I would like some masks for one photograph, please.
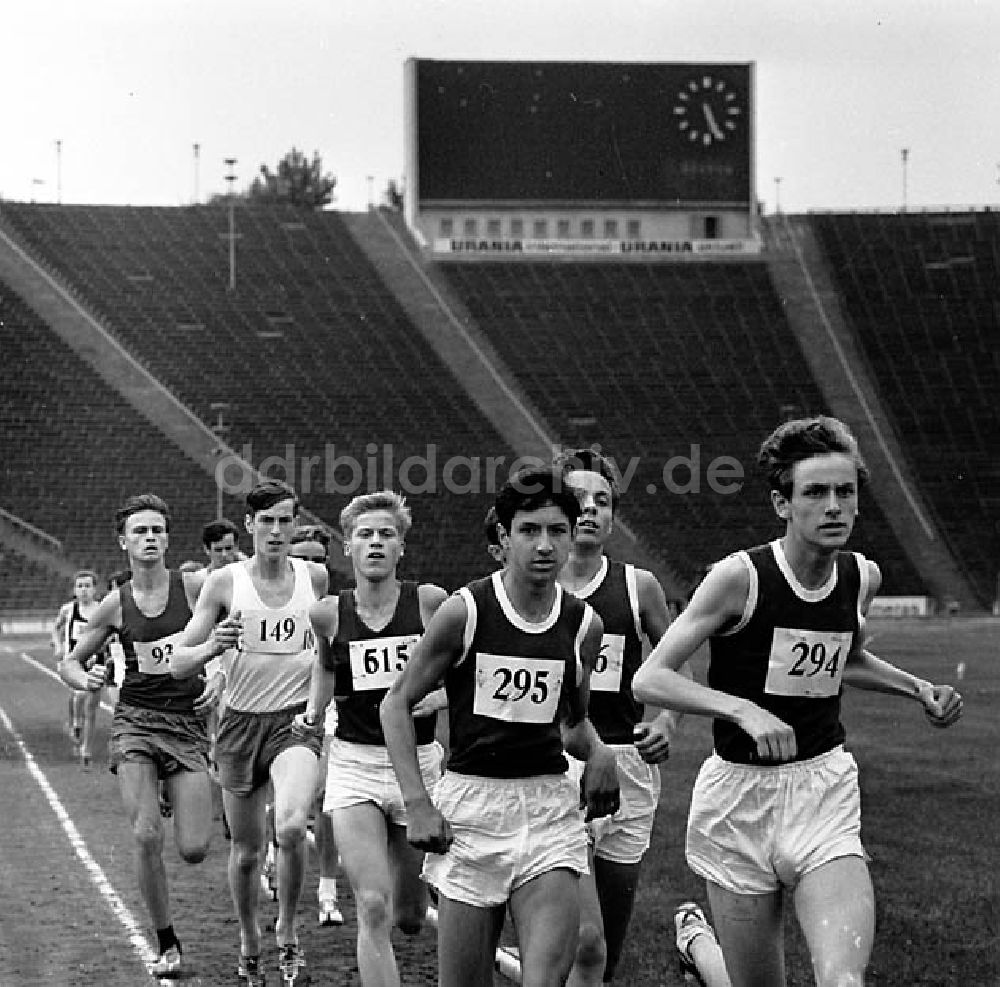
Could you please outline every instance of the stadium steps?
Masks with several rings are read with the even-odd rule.
[[[780,530],[768,499],[756,495],[732,496],[743,484],[717,486],[708,481],[713,465],[740,466],[751,483],[759,442],[791,408],[801,413],[826,406],[785,317],[765,264],[727,260],[694,263],[533,262],[489,261],[440,263],[440,268],[536,403],[576,445],[597,441],[620,464],[628,464],[627,516],[646,540],[670,552],[670,562],[694,585],[711,564],[738,547],[772,538]],[[887,583],[897,593],[924,593],[924,585],[882,520],[878,506],[865,494],[855,545],[882,563]]]
[[[560,435],[538,410],[486,336],[479,331],[471,314],[438,268],[424,256],[399,215],[387,210],[372,210],[367,213],[344,214],[345,225],[408,316],[472,400],[519,457],[529,457],[547,461],[562,442]],[[655,571],[670,599],[686,599],[691,585],[662,557],[641,540],[627,522],[627,512],[618,521],[608,548],[614,556]]]
[[[7,612],[14,610],[33,611],[40,607],[50,609],[62,601],[62,586],[71,580],[78,567],[66,554],[59,539],[31,524],[10,511],[0,508],[0,610]]]
[[[0,589],[0,611],[40,608],[47,611],[67,598],[74,569],[93,568],[103,578],[124,564],[111,519],[126,494],[153,489],[165,497],[177,516],[171,526],[172,546],[187,557],[201,556],[200,526],[216,494],[210,481],[181,453],[73,352],[18,295],[0,281],[0,320],[4,358],[0,365],[0,390],[7,398],[0,406],[0,484],[4,492],[4,509],[21,520],[8,519],[24,537],[5,555],[4,584]],[[48,552],[30,550],[25,541],[27,528]],[[3,545],[12,547],[14,532],[9,529]]]
[[[906,440],[906,449],[923,495],[934,508],[940,529],[982,605],[989,606],[996,596],[1000,533],[996,504],[1000,468],[996,455],[996,436],[1000,428],[1000,363],[996,360],[1000,335],[1000,310],[995,287],[1000,246],[1000,216],[987,210],[978,212],[815,214],[810,221],[850,318],[852,336],[878,386],[884,409]]]
[[[411,495],[416,523],[409,535],[405,575],[453,587],[481,575],[485,561],[481,522],[491,498],[474,476],[482,456],[512,453],[415,328],[346,229],[339,214],[282,207],[241,208],[238,216],[237,291],[228,291],[225,209],[97,206],[45,207],[6,203],[5,212],[32,249],[60,271],[92,305],[108,312],[107,326],[139,361],[207,423],[216,419],[211,404],[225,401],[229,443],[260,468],[292,478],[309,508],[331,523],[354,492],[389,484]]]
[[[53,560],[59,574],[49,561],[39,559],[30,548],[24,554],[0,534],[0,633],[17,633],[13,629],[23,620],[43,622],[54,619],[60,605],[70,598],[76,566],[67,565],[64,559]]]
[[[808,218],[780,215],[762,220],[767,260],[773,282],[782,297],[786,318],[800,343],[803,354],[833,414],[847,423],[854,431],[871,470],[871,489],[899,542],[931,592],[940,602],[955,598],[964,609],[977,609],[982,605],[948,545],[933,510],[923,496],[886,413],[862,352],[856,345],[844,311]]]
[[[139,291],[154,278],[143,266],[140,252],[152,243],[160,250],[169,250],[171,229],[159,230],[156,236],[137,235],[135,224],[121,224],[121,239],[107,249],[131,260],[135,271],[126,288],[114,277],[107,258],[81,251],[75,257],[86,265],[76,269],[77,277],[83,276],[90,289],[87,298],[68,280],[46,254],[44,235],[29,246],[0,208],[0,278],[60,340],[186,459],[214,484],[217,464],[223,455],[230,463],[239,463],[247,475],[256,478],[259,474],[138,359],[108,328],[111,320],[103,314],[106,309],[114,311],[116,297]],[[170,351],[178,349],[176,339],[166,336],[159,325],[151,318],[143,330]],[[350,567],[339,551],[331,556],[331,566],[348,575]],[[227,511],[234,516],[242,512],[242,501],[237,503],[227,495]],[[220,357],[218,372],[227,376],[232,369],[227,360]],[[75,214],[77,223],[88,222],[86,209]],[[320,521],[308,511],[302,511],[307,520]],[[31,212],[22,213],[22,221],[31,221]],[[192,484],[201,484],[203,477],[191,477]],[[74,216],[73,210],[60,211],[64,217]],[[94,290],[102,304],[92,301]],[[199,550],[195,543],[187,551]]]
[[[59,275],[45,266],[17,241],[16,235],[4,221],[0,213],[0,278],[16,292],[76,354],[88,364],[139,413],[213,476],[220,449],[219,438],[134,358],[102,324],[101,318],[79,299]]]

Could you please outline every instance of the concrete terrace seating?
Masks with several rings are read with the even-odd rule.
[[[135,357],[208,424],[216,422],[212,402],[225,402],[229,443],[258,465],[267,457],[291,458],[294,476],[289,477],[310,509],[334,525],[345,502],[370,484],[401,487],[400,465],[408,457],[434,458],[429,479],[419,463],[407,474],[415,524],[403,574],[438,581],[450,588],[483,573],[487,559],[482,543],[481,520],[491,499],[488,493],[448,493],[442,482],[444,464],[453,456],[513,456],[415,330],[336,215],[280,207],[236,209],[236,291],[228,291],[228,219],[225,207],[164,208],[54,207],[3,204],[4,213],[36,255],[56,269],[97,312]],[[353,458],[362,475],[345,466],[328,475],[336,459]],[[462,484],[469,475],[460,469],[455,478]],[[385,471],[386,454],[392,455],[392,469]]]
[[[60,540],[67,554],[78,566],[96,568],[102,581],[125,564],[124,553],[119,549],[113,523],[114,512],[128,495],[154,491],[167,501],[174,515],[169,561],[176,566],[188,558],[201,558],[200,528],[215,512],[215,489],[210,477],[165,440],[155,428],[140,417],[7,288],[0,283],[0,390],[6,398],[0,406],[0,451],[4,508]],[[6,579],[0,590],[0,607],[50,606],[67,598],[71,587],[38,578],[39,568],[11,553],[4,566],[15,565],[20,576]]]
[[[826,409],[785,318],[765,265],[758,262],[694,264],[520,263],[442,263],[453,286],[534,401],[570,444],[600,443],[622,469],[635,462],[621,512],[649,544],[663,548],[674,565],[691,580],[699,579],[708,565],[736,549],[777,536],[780,529],[754,465],[758,443],[784,416],[822,412]],[[882,565],[887,593],[921,592],[921,585],[870,497],[866,495],[855,545]],[[746,483],[742,493],[714,492],[708,482],[708,466],[719,457],[732,457],[743,467]],[[690,468],[679,460],[670,474],[674,493],[667,488],[663,473],[673,456],[698,460],[695,493]]]
[[[1000,560],[1000,470],[996,453],[1000,422],[1000,307],[1000,213],[817,214],[811,218],[842,293],[859,341],[922,488],[985,606],[993,599]]]
[[[59,606],[72,596],[72,586],[69,580],[54,579],[52,573],[46,568],[5,545],[0,552],[0,611],[8,613],[12,611],[47,611],[50,616],[54,616]]]

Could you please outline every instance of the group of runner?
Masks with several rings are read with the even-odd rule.
[[[167,569],[170,508],[152,493],[130,497],[115,518],[132,577],[96,603],[79,577],[59,651],[61,676],[76,693],[96,695],[109,679],[102,655],[112,637],[120,642],[125,668],[112,722],[110,757],[135,840],[138,884],[158,940],[155,976],[179,976],[185,960],[173,923],[163,857],[162,782],[172,807],[175,844],[188,863],[204,859],[211,830],[210,767],[219,785],[231,840],[227,878],[239,927],[238,980],[248,987],[266,982],[258,904],[261,874],[277,896],[277,965],[283,984],[303,984],[308,974],[296,931],[310,815],[321,852],[320,922],[340,925],[335,878],[338,857],[357,906],[357,963],[364,987],[394,987],[401,982],[390,932],[417,933],[426,917],[430,889],[437,902],[439,982],[444,987],[491,986],[495,953],[508,912],[517,937],[522,985],[608,984],[619,962],[660,795],[660,772],[682,713],[712,717],[715,748],[695,782],[688,827],[687,861],[705,879],[715,932],[694,901],[677,907],[674,933],[684,972],[710,987],[770,987],[784,982],[781,900],[790,893],[822,987],[861,985],[872,946],[875,904],[862,845],[856,764],[845,749],[839,709],[842,684],[912,697],[937,727],[959,718],[963,700],[953,688],[924,682],[864,650],[864,615],[881,582],[877,565],[846,549],[866,471],[855,441],[842,422],[824,417],[785,423],[765,440],[760,453],[783,536],[717,563],[674,623],[654,574],[604,555],[622,490],[614,464],[591,448],[565,451],[549,466],[521,470],[501,488],[484,526],[495,571],[454,592],[397,576],[412,518],[404,498],[388,489],[356,496],[340,514],[344,553],[352,560],[354,586],[328,595],[329,532],[299,529],[297,495],[283,481],[265,480],[247,496],[245,523],[253,553],[237,559],[238,530],[227,522],[212,531],[208,566],[188,573]],[[706,640],[711,645],[707,686],[694,681],[686,662]],[[222,701],[216,729],[208,719]]]

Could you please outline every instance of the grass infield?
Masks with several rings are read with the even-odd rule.
[[[847,745],[859,763],[862,792],[862,836],[869,855],[876,897],[876,938],[867,980],[868,987],[995,987],[1000,984],[1000,949],[998,945],[998,896],[1000,793],[1000,620],[986,618],[870,620],[868,650],[926,679],[958,686],[966,702],[963,718],[947,731],[931,728],[917,703],[847,687],[843,700]],[[687,717],[663,772],[663,793],[651,847],[647,855],[629,937],[615,982],[632,987],[671,987],[682,983],[674,957],[672,914],[676,904],[691,897],[707,905],[703,883],[686,869],[683,852],[684,834],[692,784],[700,764],[711,748],[709,719]],[[814,983],[809,958],[789,901],[786,911],[787,983],[804,987]],[[706,662],[700,654],[694,661],[696,676],[703,682]]]

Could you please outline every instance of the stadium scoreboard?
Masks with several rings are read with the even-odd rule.
[[[412,189],[423,205],[488,204],[577,205],[587,203],[738,208],[749,208],[752,200],[753,64],[439,61],[414,59],[408,63],[407,98],[415,154],[409,155]]]

